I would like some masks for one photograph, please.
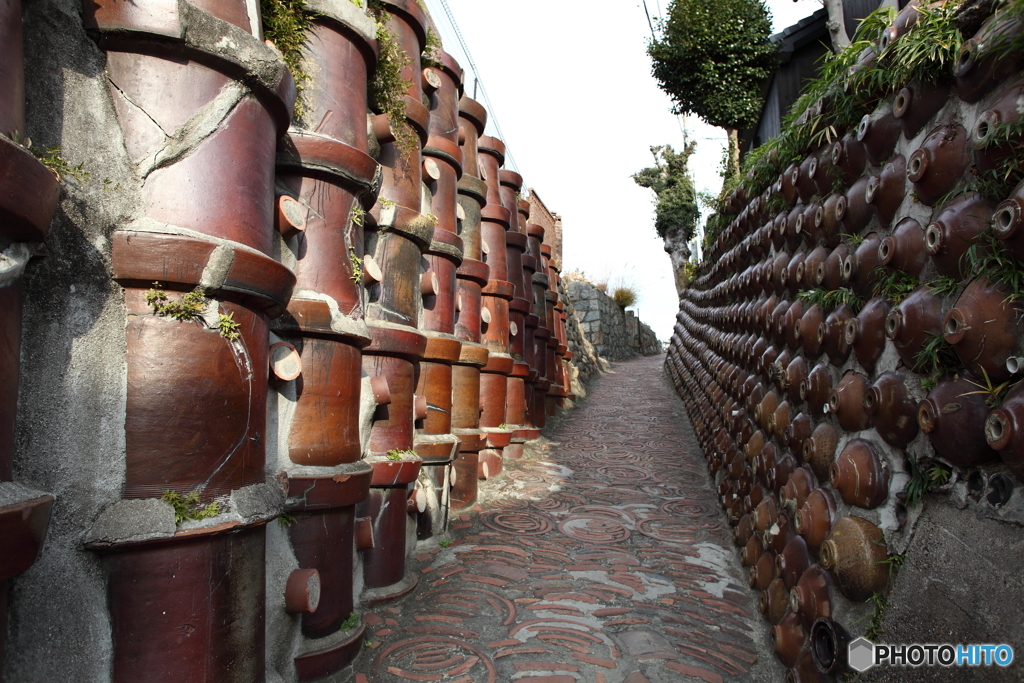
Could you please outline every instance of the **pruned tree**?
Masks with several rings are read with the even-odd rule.
[[[696,193],[688,168],[688,159],[695,150],[695,143],[687,143],[684,151],[676,152],[671,145],[650,147],[656,165],[642,170],[632,176],[637,185],[653,190],[656,196],[655,205],[655,229],[660,237],[665,238],[671,233],[677,233],[686,243],[692,238],[699,216]]]
[[[777,47],[770,41],[771,27],[770,15],[762,0],[672,0],[667,11],[668,17],[660,22],[660,36],[649,43],[648,53],[652,60],[652,72],[661,87],[672,99],[675,114],[695,114],[708,123],[729,130],[735,174],[739,173],[738,130],[755,125],[761,110],[763,84],[777,66]]]

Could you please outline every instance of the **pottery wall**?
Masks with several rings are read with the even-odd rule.
[[[0,74],[0,153],[6,173],[0,184],[0,526],[0,657],[3,681],[309,681],[341,673],[364,644],[363,608],[414,587],[404,561],[417,542],[446,533],[449,511],[474,504],[478,481],[498,475],[580,386],[567,332],[578,328],[560,291],[560,222],[542,204],[532,203],[519,174],[504,168],[504,144],[485,134],[488,111],[463,93],[461,66],[441,50],[426,69],[420,63],[429,19],[416,0],[384,0],[379,18],[348,0],[314,0],[299,87],[276,49],[265,42],[256,4],[242,0],[172,3],[156,12],[107,1],[35,0],[0,10],[4,70]],[[380,30],[412,57],[403,72],[402,107],[380,111],[366,93],[380,55]],[[57,151],[67,164],[51,173],[28,149]]]
[[[996,643],[1020,641],[1022,589],[1010,554],[1024,545],[1024,463],[1020,438],[1020,360],[1024,320],[1006,285],[970,270],[965,254],[971,246],[1018,254],[1020,187],[1002,202],[989,202],[968,188],[978,169],[997,168],[1009,149],[986,143],[995,124],[1020,120],[1019,62],[984,52],[991,31],[1019,31],[1019,23],[997,16],[988,21],[954,67],[948,86],[912,86],[881,99],[878,109],[834,143],[807,150],[799,161],[778,167],[779,179],[758,197],[730,196],[731,223],[710,249],[693,285],[683,292],[666,366],[687,406],[716,483],[780,660],[791,669],[791,680],[823,680],[842,671],[844,662],[823,655],[874,626],[880,642]],[[875,284],[894,273],[922,284],[900,298],[879,296]],[[801,290],[839,291],[854,295],[848,303],[798,298]],[[939,341],[947,345],[946,371],[934,371],[922,362]],[[1007,673],[993,668],[975,673],[979,680],[998,680]],[[932,668],[913,680],[956,680]],[[1005,381],[1014,385],[1006,392],[987,391]]]

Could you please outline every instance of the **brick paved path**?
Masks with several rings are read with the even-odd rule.
[[[354,665],[355,683],[414,681],[557,683],[634,683],[670,681],[782,681],[784,674],[771,655],[753,593],[748,589],[703,461],[682,406],[662,372],[662,356],[616,364],[612,373],[598,380],[591,395],[555,429],[550,442],[523,460],[509,464],[503,477],[482,487],[481,504],[455,520],[452,545],[420,554],[410,571],[419,572],[420,584],[412,594],[366,614],[369,647]]]

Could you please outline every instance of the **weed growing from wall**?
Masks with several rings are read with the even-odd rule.
[[[304,0],[260,0],[264,38],[272,42],[280,52],[283,60],[290,70],[296,87],[296,97],[293,117],[295,121],[300,121],[306,112],[303,102],[303,89],[311,78],[305,70],[303,62],[303,50],[307,42],[307,32],[311,27],[311,22],[315,15],[306,9]]]
[[[387,114],[399,149],[406,154],[414,150],[418,143],[416,134],[406,120],[406,111],[405,98],[411,84],[402,77],[402,72],[408,65],[412,64],[412,60],[400,46],[395,36],[388,30],[387,23],[390,15],[386,12],[378,0],[370,0],[369,8],[376,21],[377,27],[376,37],[379,48],[379,57],[373,77],[369,82],[369,100],[371,107],[380,113]]]

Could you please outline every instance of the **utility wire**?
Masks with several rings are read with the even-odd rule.
[[[447,0],[438,0],[446,15],[451,28],[461,47],[463,53],[474,76],[474,97],[478,89],[488,110],[488,119],[494,126],[499,138],[506,144],[506,155],[514,171],[519,172],[519,168],[511,151],[511,147],[501,128],[495,109],[489,97],[479,70],[471,54]]]

